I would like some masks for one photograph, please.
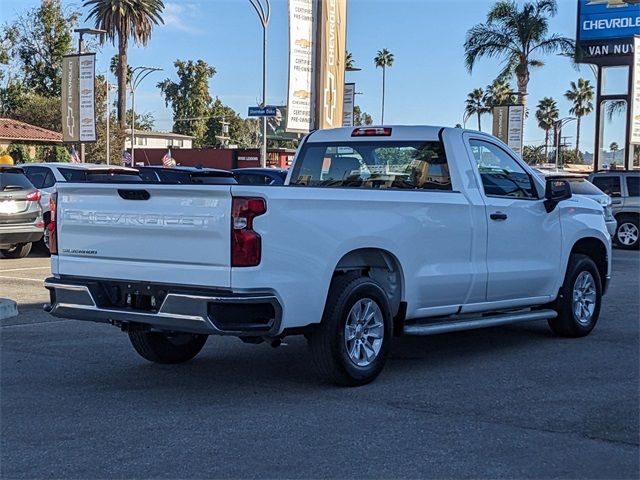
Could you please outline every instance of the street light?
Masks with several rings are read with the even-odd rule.
[[[131,130],[131,166],[135,167],[135,91],[142,81],[151,73],[162,70],[161,68],[138,66],[133,69],[129,78],[129,82],[131,91],[132,107]]]
[[[77,28],[73,31],[79,34],[78,49],[78,54],[80,55],[84,53],[84,42],[83,37],[85,34],[90,35],[102,35],[107,33],[105,30],[92,28]],[[80,144],[80,160],[83,164],[85,161],[85,146],[82,141]]]
[[[270,18],[271,11],[270,0],[248,0],[257,13],[263,29],[263,56],[262,75],[263,79],[262,86],[262,102],[261,107],[266,107],[267,75],[267,30]],[[267,120],[265,115],[262,119],[263,125],[263,140],[261,152],[261,165],[264,169],[266,165],[267,145]]]
[[[556,121],[553,125],[556,138],[555,164],[555,171],[558,172],[558,167],[559,151],[561,142],[560,137],[562,128],[572,121],[578,120],[574,117],[566,117]]]

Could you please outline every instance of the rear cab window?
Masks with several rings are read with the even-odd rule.
[[[302,147],[292,173],[289,185],[375,189],[441,190],[452,191],[452,185],[448,164],[443,145],[438,141],[343,141],[345,142],[307,143]]]

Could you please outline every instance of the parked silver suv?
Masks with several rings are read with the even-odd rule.
[[[21,258],[27,256],[31,249],[32,243],[41,240],[43,236],[43,221],[42,212],[39,202],[41,195],[25,175],[22,169],[11,166],[0,166],[0,253],[7,258]]]
[[[598,172],[590,175],[589,180],[612,198],[612,204],[613,214],[617,221],[617,228],[613,239],[618,246],[625,249],[638,249],[640,245],[640,171],[620,171],[612,170]]]

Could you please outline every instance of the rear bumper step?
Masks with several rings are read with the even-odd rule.
[[[533,311],[517,312],[474,318],[459,319],[447,321],[441,321],[430,323],[421,323],[405,324],[403,330],[404,335],[422,336],[453,332],[465,330],[484,328],[500,326],[520,322],[542,320],[554,318],[558,315],[554,310],[546,309]]]
[[[44,307],[47,312],[57,317],[128,326],[140,324],[157,330],[219,335],[252,336],[272,336],[278,332],[282,316],[282,308],[276,296],[270,293],[262,294],[204,294],[200,291],[191,293],[183,287],[177,286],[174,292],[170,286],[162,286],[168,290],[158,307],[151,310],[116,307],[105,304],[104,297],[98,290],[101,286],[99,281],[62,280],[57,278],[47,278],[44,286],[50,291],[51,303]]]

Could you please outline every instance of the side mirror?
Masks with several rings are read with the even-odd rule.
[[[565,200],[570,199],[572,195],[569,182],[565,180],[555,179],[550,179],[546,181],[545,195],[545,199],[544,203],[546,211],[549,213],[554,210],[559,202]]]

